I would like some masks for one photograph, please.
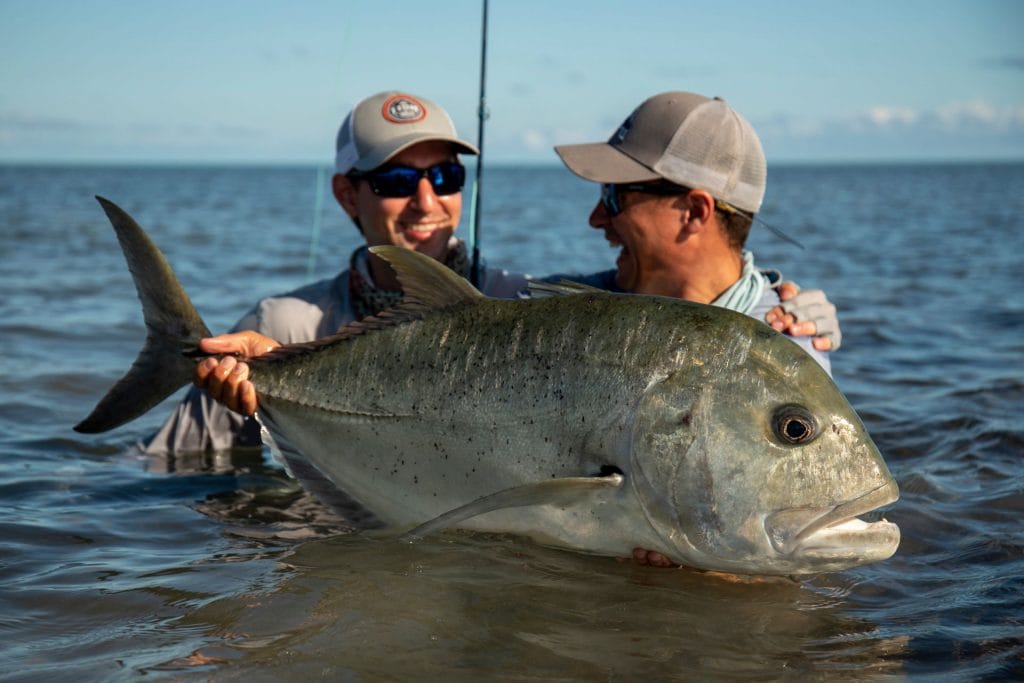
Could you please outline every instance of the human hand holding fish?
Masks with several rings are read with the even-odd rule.
[[[278,341],[249,330],[199,340],[199,349],[206,353],[217,354],[221,357],[210,357],[197,364],[193,377],[193,384],[235,412],[248,416],[254,415],[258,404],[256,390],[249,378],[249,365],[240,359],[252,358],[269,352],[281,346]]]

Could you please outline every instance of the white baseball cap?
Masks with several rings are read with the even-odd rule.
[[[359,102],[345,118],[337,135],[335,164],[337,173],[345,174],[353,170],[368,171],[378,167],[403,150],[420,142],[437,140],[450,143],[460,152],[475,155],[480,153],[474,146],[458,138],[453,122],[445,110],[431,100],[401,91],[385,91],[371,96]]]

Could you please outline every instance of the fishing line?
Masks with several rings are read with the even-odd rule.
[[[488,0],[483,0],[479,95],[477,148],[479,152],[476,163],[475,181],[471,198],[471,219],[469,237],[472,256],[472,262],[470,280],[473,285],[479,288],[480,284],[480,228],[481,188],[483,168],[484,138],[484,123],[488,115],[485,96],[487,34],[488,18]]]
[[[325,164],[318,164],[317,169],[314,207],[310,243],[307,259],[306,275],[307,281],[312,281],[314,277],[320,238],[326,177]],[[352,32],[352,27],[355,22],[351,20],[346,23],[346,29],[342,38],[340,52],[339,71],[344,73],[343,66],[348,49]]]
[[[317,165],[316,190],[312,226],[312,231],[307,262],[306,275],[307,281],[312,281],[314,276],[321,228],[325,181],[324,164]]]

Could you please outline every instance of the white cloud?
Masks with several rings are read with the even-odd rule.
[[[818,136],[824,132],[822,122],[820,121],[783,114],[778,114],[770,118],[762,119],[754,122],[755,128],[761,137],[805,138]]]
[[[941,132],[947,134],[965,133],[978,134],[1024,133],[1024,104],[999,107],[983,100],[964,101],[952,101],[933,108],[917,109],[905,106],[882,104],[872,106],[846,117],[816,120],[783,114],[754,122],[756,128],[762,136],[792,139],[811,138],[847,133],[860,134],[922,131]]]
[[[949,103],[935,110],[935,116],[940,125],[947,129],[955,130],[966,127],[974,129],[985,128],[1002,131],[1024,128],[1024,105],[998,108],[984,101],[977,101],[955,102]]]
[[[940,106],[917,108],[903,105],[877,104],[845,115],[816,119],[783,113],[769,118],[752,121],[770,157],[790,160],[809,159],[880,159],[955,158],[972,159],[993,158],[1024,159],[1024,104],[998,105],[986,100],[949,100]]]
[[[935,110],[936,119],[944,126],[953,128],[964,123],[979,123],[991,125],[996,123],[999,115],[993,106],[983,101],[973,101],[969,102],[953,102],[942,106]]]
[[[882,129],[904,129],[917,128],[942,131],[947,133],[968,132],[980,132],[1001,133],[1024,129],[1024,105],[1005,106],[1000,107],[983,100],[951,101],[936,107],[917,111],[907,107],[881,105],[870,108],[852,120],[850,129],[862,131],[871,128]]]
[[[917,122],[919,118],[918,114],[912,110],[904,107],[876,106],[867,110],[864,115],[864,119],[871,124],[881,127],[887,127],[891,125],[911,125]]]
[[[547,150],[551,147],[546,135],[537,129],[529,128],[521,131],[521,141],[524,147],[530,150]]]

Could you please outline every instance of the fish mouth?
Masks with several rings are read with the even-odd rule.
[[[765,517],[765,531],[773,546],[781,555],[795,557],[828,565],[832,563],[852,566],[886,559],[895,553],[901,539],[898,526],[884,519],[874,522],[861,521],[858,516],[893,502],[900,496],[895,481],[890,481],[854,499],[833,507],[792,509],[775,512]]]

